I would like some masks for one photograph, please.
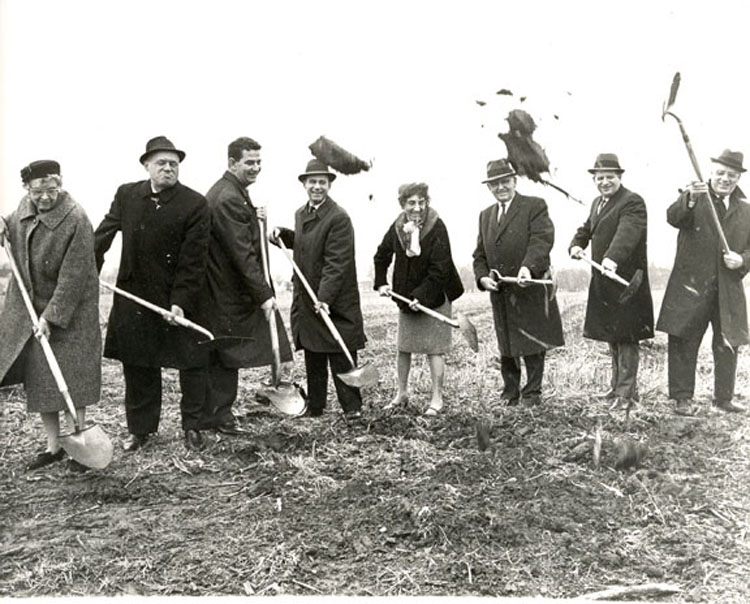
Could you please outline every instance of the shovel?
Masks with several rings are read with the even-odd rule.
[[[415,308],[431,317],[449,325],[454,328],[459,329],[462,335],[466,340],[471,349],[475,352],[478,352],[478,338],[476,328],[467,317],[458,311],[456,312],[457,320],[454,320],[416,302]],[[408,304],[412,302],[407,298],[389,289],[388,293],[389,297],[397,299]]]
[[[522,284],[527,284],[554,285],[553,280],[551,279],[530,279],[522,280],[517,277],[502,276],[495,268],[490,271],[490,276],[497,281],[505,283]]]
[[[300,416],[307,410],[307,402],[296,384],[281,381],[281,370],[280,351],[275,309],[272,309],[268,316],[273,359],[271,370],[272,377],[271,388],[261,388],[258,394],[261,398],[268,400],[279,411],[287,415]],[[257,219],[260,231],[261,248],[264,276],[268,285],[272,288],[272,282],[266,247],[266,227],[264,219]]]
[[[696,157],[686,130],[680,118],[671,111],[672,106],[675,102],[680,82],[680,75],[678,71],[674,76],[670,91],[670,95],[667,102],[663,105],[662,121],[668,115],[672,116],[677,122],[691,162],[699,181],[703,182],[702,174]],[[723,253],[727,253],[731,251],[714,205],[708,194],[708,206],[719,237]]]
[[[580,254],[576,258],[582,260],[596,269],[604,275],[620,284],[625,286],[625,290],[620,295],[618,299],[618,304],[625,304],[634,295],[641,285],[643,278],[643,269],[637,269],[629,282],[614,272],[605,270],[602,265]]]
[[[100,279],[100,285],[108,289],[117,294],[129,299],[146,308],[153,311],[167,319],[172,319],[179,325],[191,329],[200,333],[207,337],[207,340],[197,343],[200,345],[210,344],[219,347],[231,346],[244,341],[251,341],[253,338],[241,336],[224,336],[216,338],[211,331],[183,317],[178,316],[168,310],[165,309]]]
[[[41,333],[37,337],[56,383],[57,387],[63,398],[73,422],[74,432],[59,437],[60,444],[72,459],[88,467],[96,469],[103,469],[111,462],[113,454],[113,447],[112,442],[100,426],[94,425],[85,428],[81,427],[76,410],[63,375],[47,338]],[[34,326],[38,328],[39,320],[23,281],[13,255],[9,239],[6,238],[4,245],[6,254],[26,307]]]
[[[375,385],[379,380],[379,375],[376,368],[367,363],[358,368],[355,363],[342,337],[325,309],[319,306],[319,302],[310,285],[293,259],[288,249],[282,240],[278,237],[278,244],[291,264],[295,273],[303,285],[314,304],[320,308],[318,312],[329,331],[344,353],[352,368],[349,372],[341,373],[338,377],[346,384],[352,387],[361,387]]]

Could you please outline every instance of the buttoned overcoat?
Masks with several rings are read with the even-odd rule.
[[[38,213],[27,195],[22,199],[17,210],[6,219],[8,235],[19,270],[38,316],[47,320],[51,327],[50,343],[76,408],[99,402],[101,379],[101,335],[99,323],[99,290],[94,254],[93,229],[84,211],[65,191],[61,191],[56,205],[48,212]],[[26,391],[28,410],[34,412],[51,412],[67,409],[39,343],[32,335],[32,323],[15,279],[11,276],[0,318],[0,381],[5,385],[22,382]]]
[[[750,269],[750,206],[738,187],[730,197],[729,206],[721,223],[730,249],[742,255],[744,263],[740,269],[730,270],[724,264],[718,235],[706,198],[699,200],[691,211],[688,207],[688,192],[683,193],[667,210],[667,221],[679,231],[674,265],[664,296],[656,329],[687,339],[700,333],[702,317],[710,316],[709,306],[717,291],[722,335],[727,343],[733,347],[749,343],[746,300],[742,279]]]
[[[347,212],[329,197],[315,212],[309,212],[307,203],[295,212],[295,230],[284,229],[281,234],[285,244],[293,247],[293,258],[320,301],[329,305],[331,318],[349,350],[363,349],[366,341],[363,325],[355,261],[355,242],[353,226]],[[292,333],[296,348],[316,352],[333,353],[342,351],[320,317],[316,313],[310,297],[296,274],[293,278],[293,301],[291,311]]]
[[[589,216],[585,222],[577,231],[570,245],[585,248],[591,243],[591,259],[600,264],[605,257],[617,262],[617,274],[630,283],[637,269],[644,271],[641,285],[630,299],[620,303],[620,299],[625,287],[592,268],[583,336],[588,338],[609,342],[634,343],[654,336],[653,306],[648,275],[647,246],[647,210],[644,200],[637,194],[621,186],[597,214],[601,197],[597,197],[592,204]]]
[[[272,364],[272,354],[269,325],[260,305],[275,294],[265,279],[261,246],[268,252],[267,241],[262,239],[256,211],[246,190],[232,173],[227,171],[211,188],[206,195],[211,221],[207,277],[208,298],[210,306],[209,323],[215,336],[242,336],[251,339],[218,350],[219,359],[225,367],[254,367]],[[276,319],[281,361],[292,361],[292,353],[281,315],[277,310]]]
[[[122,232],[122,248],[117,283],[118,287],[165,309],[170,309],[172,305],[180,306],[188,319],[204,325],[207,319],[199,314],[201,296],[206,273],[209,232],[208,208],[204,196],[180,183],[159,193],[157,204],[153,199],[149,180],[122,185],[117,191],[108,213],[95,231],[95,249],[97,266],[100,271],[105,254],[118,231]],[[104,356],[137,366],[185,368],[201,366],[207,362],[208,348],[196,344],[206,337],[186,328],[170,325],[158,314],[122,296],[115,295],[107,329]]]
[[[490,276],[490,269],[496,269],[503,276],[515,277],[522,266],[527,266],[533,278],[543,278],[550,267],[549,255],[554,243],[554,226],[549,216],[545,201],[540,198],[516,194],[502,223],[498,224],[498,203],[493,204],[480,213],[477,243],[473,256],[473,269],[479,290],[484,289],[480,282],[481,277]],[[564,341],[558,305],[555,298],[550,299],[548,286],[530,285],[524,288],[514,284],[501,284],[499,290],[490,292],[495,328],[501,355],[515,357],[531,355],[563,345]]]

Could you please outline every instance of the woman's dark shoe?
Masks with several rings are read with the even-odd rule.
[[[65,458],[66,454],[65,450],[61,448],[55,454],[48,451],[40,452],[26,467],[26,471],[32,471],[46,466],[59,461]]]

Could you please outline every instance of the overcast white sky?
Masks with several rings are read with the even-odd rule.
[[[649,207],[650,257],[657,265],[672,266],[676,232],[665,223],[665,210],[693,173],[675,121],[661,122],[661,108],[676,70],[683,74],[675,111],[684,121],[703,166],[725,147],[750,153],[748,109],[750,11],[742,1],[707,2],[481,1],[359,1],[139,0],[0,0],[2,36],[1,214],[9,213],[23,196],[18,170],[34,159],[51,158],[61,161],[65,188],[85,207],[95,227],[102,219],[119,184],[146,177],[138,161],[148,139],[163,133],[188,154],[179,174],[182,182],[204,194],[226,167],[226,143],[245,134],[262,143],[263,173],[249,191],[257,204],[268,204],[271,224],[292,226],[293,212],[306,198],[297,178],[310,156],[307,146],[322,133],[374,165],[369,173],[337,178],[331,196],[348,210],[355,225],[360,278],[366,276],[376,247],[398,210],[396,191],[402,182],[421,180],[429,184],[434,206],[448,225],[457,265],[470,265],[480,211],[494,200],[481,182],[487,161],[506,155],[497,133],[508,129],[504,119],[513,107],[528,110],[539,124],[534,137],[546,150],[555,173],[550,179],[589,203],[596,193],[587,171],[600,151],[616,152],[626,170],[623,184],[644,196]],[[518,191],[545,196],[558,233],[552,261],[559,267],[575,265],[565,254],[567,244],[588,211],[548,188],[519,179]],[[285,260],[277,254],[272,258],[274,274],[287,275]],[[495,95],[501,87],[514,91],[515,97]],[[118,259],[113,249],[107,263],[116,267]]]

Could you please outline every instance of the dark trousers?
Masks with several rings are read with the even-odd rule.
[[[675,399],[688,399],[693,397],[695,388],[695,376],[698,353],[702,338],[706,328],[704,326],[699,336],[688,338],[682,338],[672,335],[668,335],[668,367],[669,397]],[[731,401],[734,395],[735,381],[737,362],[737,350],[727,346],[721,334],[717,310],[716,317],[711,319],[713,333],[712,346],[714,369],[714,400]]]
[[[309,401],[308,405],[311,410],[322,410],[326,405],[327,398],[328,370],[329,365],[333,375],[333,379],[339,402],[345,412],[361,410],[362,403],[360,389],[346,385],[338,378],[338,374],[351,370],[351,365],[344,353],[322,353],[305,350],[305,363]],[[357,357],[356,351],[350,351],[356,365]]]
[[[737,363],[737,350],[730,347],[724,340],[722,335],[718,292],[714,292],[711,304],[707,305],[705,315],[697,319],[695,332],[688,338],[668,335],[668,367],[669,397],[676,399],[688,399],[694,397],[696,367],[699,347],[710,322],[712,328],[712,347],[714,366],[714,400],[731,401],[734,395],[735,380]]]
[[[520,389],[521,373],[521,357],[513,357],[501,356],[501,372],[504,382],[504,386],[502,394],[503,398],[518,399],[521,395],[525,397],[541,395],[544,369],[545,352],[543,352],[522,357],[525,365],[527,377],[526,383],[522,390]]]
[[[239,370],[235,368],[227,368],[220,364],[217,359],[213,359],[212,363],[207,369],[207,384],[206,414],[204,421],[206,426],[215,426],[222,423],[234,422],[232,407],[237,397],[238,389]]]
[[[637,383],[637,375],[639,363],[639,343],[614,342],[609,344],[612,361],[611,390],[615,396],[624,398],[638,400]]]
[[[162,402],[161,367],[146,367],[123,364],[123,371],[125,379],[125,404],[128,429],[131,434],[144,435],[156,432],[159,424]],[[204,367],[179,370],[181,394],[180,404],[183,430],[199,429],[203,419],[204,409],[206,380]]]

